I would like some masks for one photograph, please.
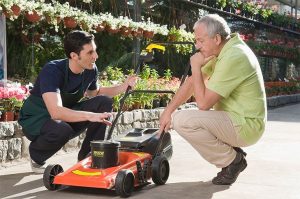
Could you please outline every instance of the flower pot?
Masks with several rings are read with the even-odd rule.
[[[145,38],[149,38],[150,39],[154,37],[154,32],[152,31],[145,31],[144,30],[143,35]]]
[[[124,27],[124,25],[121,29],[120,33],[124,36],[129,36],[131,33],[132,32],[130,28],[128,27]]]
[[[131,32],[132,36],[137,37],[142,37],[143,35],[143,30],[139,28],[138,30],[137,30],[132,31],[132,34]]]
[[[162,99],[161,99],[160,103],[160,107],[167,107],[168,103],[169,105],[170,99],[166,99],[164,98]]]
[[[14,112],[10,111],[6,111],[8,112],[3,112],[1,116],[1,121],[13,121],[14,119]]]
[[[116,34],[117,33],[121,30],[117,29],[119,28],[113,29],[109,26],[107,26],[107,31],[112,34]]]
[[[18,5],[14,4],[11,8],[12,11],[15,16],[19,16],[21,12],[21,9]]]
[[[99,24],[95,27],[95,29],[97,32],[101,32],[101,31],[105,30],[105,24],[103,23]]]
[[[174,34],[170,34],[168,37],[169,41],[173,42],[176,41],[176,35]]]
[[[30,15],[29,12],[26,12],[25,15],[26,19],[30,22],[35,23],[33,22],[38,22],[41,18],[40,14],[39,16],[38,14],[34,9]]]
[[[76,28],[77,24],[77,22],[74,18],[70,17],[65,17],[64,19],[64,23],[65,27],[73,29],[74,28]]]
[[[10,9],[3,8],[3,12],[6,17],[9,18],[13,15],[15,16],[19,16],[21,13],[21,9],[18,5],[14,4]]]
[[[156,108],[160,107],[160,99],[154,99],[152,103],[152,108]]]

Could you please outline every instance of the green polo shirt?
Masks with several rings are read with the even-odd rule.
[[[202,72],[206,74],[210,77],[207,86],[207,88],[217,93],[222,96],[221,100],[214,106],[214,110],[223,111],[228,112],[230,117],[233,122],[234,126],[238,126],[240,130],[240,136],[246,143],[251,144],[255,143],[260,138],[264,131],[266,119],[266,98],[263,78],[258,60],[251,50],[242,40],[238,34],[232,34],[230,39],[223,47],[218,57],[212,60],[202,67]]]

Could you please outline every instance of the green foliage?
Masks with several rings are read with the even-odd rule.
[[[109,66],[108,66],[105,71],[106,71],[107,79],[109,81],[115,81],[119,82],[124,80],[124,75],[122,69],[117,67]]]
[[[167,90],[171,89],[174,90],[174,88],[168,87],[168,83],[171,81],[172,75],[170,69],[165,71],[165,76],[161,79],[156,69],[151,69],[148,65],[144,65],[141,72],[140,72],[138,81],[134,89],[137,90]],[[151,108],[155,99],[159,101],[162,99],[170,101],[171,95],[169,94],[163,95],[155,93],[134,93],[126,98],[125,101],[124,110],[129,110],[139,108]],[[125,79],[126,76],[121,69],[117,67],[109,66],[103,71],[103,75],[101,78],[101,86],[113,86],[117,83],[118,84],[122,83]],[[117,111],[119,107],[120,99],[124,96],[121,94],[113,98],[114,102],[113,107]],[[129,74],[133,74],[133,70],[129,70]]]
[[[121,67],[125,69],[126,67],[127,69],[131,67],[131,55],[129,52],[131,51],[130,47],[132,46],[132,41],[129,39],[123,39],[118,35],[109,35],[111,34],[104,32],[100,32],[102,33],[95,34],[95,40],[97,47],[97,52],[99,56],[99,57],[96,62],[97,67],[98,65],[99,71],[106,69],[104,68],[109,65]]]
[[[13,97],[11,98],[5,98],[0,100],[0,111],[3,112],[9,112],[14,111],[18,112],[21,108],[23,104],[23,101],[21,100],[16,99],[18,98]]]
[[[164,72],[164,80],[165,78],[167,82],[168,81],[172,78],[172,73],[170,69],[166,69]]]
[[[223,9],[226,5],[227,1],[225,0],[217,0],[217,7]]]

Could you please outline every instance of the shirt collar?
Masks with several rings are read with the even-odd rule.
[[[240,36],[239,33],[232,33],[231,35],[230,33],[230,38],[223,47],[217,58],[217,60],[219,60],[225,55],[226,51],[232,47],[234,45],[242,43],[243,41]]]

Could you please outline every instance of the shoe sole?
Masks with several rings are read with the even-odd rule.
[[[212,182],[213,184],[218,185],[230,185],[234,183],[237,179],[239,175],[242,171],[244,171],[247,166],[247,163],[245,159],[243,159],[244,163],[242,168],[241,166],[241,169],[238,173],[236,177],[234,178],[232,182],[218,182],[217,180],[215,183],[213,178]]]

